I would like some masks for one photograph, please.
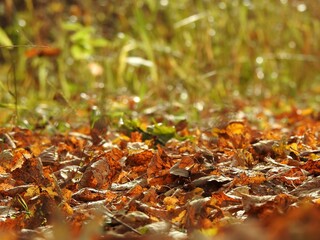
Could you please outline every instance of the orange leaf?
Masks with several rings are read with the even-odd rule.
[[[57,56],[61,53],[61,50],[59,48],[53,47],[49,47],[49,46],[47,47],[39,48],[35,48],[29,49],[25,51],[25,54],[27,58],[40,57],[44,56],[48,57],[52,57]]]

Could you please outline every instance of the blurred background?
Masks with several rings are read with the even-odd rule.
[[[317,107],[320,102],[320,4],[320,0],[272,0],[268,1],[252,0],[138,0],[134,1],[124,0],[64,0],[2,0],[0,4],[0,123],[5,124],[14,122],[27,127],[35,127],[48,122],[75,121],[93,114],[110,114],[116,116],[125,112],[171,112],[175,115],[189,115],[193,119],[197,119],[205,109],[223,106],[237,107],[259,103],[275,109],[287,106]]]

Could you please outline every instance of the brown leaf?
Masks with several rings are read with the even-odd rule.
[[[239,186],[251,184],[260,184],[266,181],[267,180],[263,173],[257,172],[253,172],[255,173],[248,173],[248,175],[245,173],[241,173],[233,179],[233,184],[236,184],[234,185]]]
[[[239,198],[233,198],[227,195],[223,192],[216,192],[218,193],[213,193],[211,197],[210,201],[208,201],[208,205],[221,207],[230,205],[231,204],[239,204],[241,202]]]
[[[320,159],[316,161],[310,160],[309,160],[302,166],[302,170],[303,169],[307,171],[311,174],[316,176],[320,175]]]
[[[39,197],[37,197],[34,201],[34,203],[29,202],[29,208],[31,209],[32,213],[32,214],[31,218],[27,220],[27,228],[35,229],[36,228],[45,224],[51,224],[54,217],[56,213],[57,215],[58,208],[57,204],[54,199],[50,196],[48,192],[44,191],[42,192],[41,192]]]
[[[253,144],[252,145],[254,149],[258,155],[267,156],[273,156],[274,154],[273,146],[278,142],[274,140],[262,140],[258,142]]]
[[[6,189],[5,190],[1,184],[2,189],[0,189],[0,194],[3,196],[7,196],[14,197],[24,192],[29,188],[35,185],[29,184],[27,185],[20,185],[15,187],[11,187]]]
[[[33,157],[29,156],[31,157],[25,158],[23,165],[19,168],[15,169],[12,173],[12,177],[19,183],[24,184],[35,183],[40,186],[45,186],[49,184],[49,180],[44,177],[43,172],[43,167],[41,161],[37,158]]]
[[[44,165],[50,164],[54,164],[57,163],[58,159],[58,154],[56,146],[52,146],[44,150],[40,153],[38,157]]]
[[[289,193],[298,197],[305,197],[320,198],[320,176],[317,176],[317,177],[309,179],[292,191]]]
[[[107,132],[109,123],[105,117],[100,117],[99,119],[95,121],[92,125],[92,127],[90,130],[90,135],[92,139],[92,141],[94,145],[99,145],[97,144],[101,143],[104,138],[104,136],[106,133]]]
[[[191,169],[194,165],[195,164],[193,158],[192,158],[189,156],[183,156],[180,161],[179,161],[170,168],[170,174],[177,176],[184,177],[189,177],[190,175],[190,171]]]
[[[1,149],[9,149],[7,148],[15,149],[16,147],[16,145],[12,137],[9,133],[0,133],[0,145]]]
[[[289,207],[296,199],[290,195],[284,194],[280,194],[276,196],[257,196],[245,194],[242,194],[242,199],[243,207],[246,212],[249,216],[252,216],[257,217],[261,219],[264,219],[271,216],[276,213],[280,213],[281,214],[286,212]]]
[[[79,183],[79,187],[81,188],[85,188],[85,187],[101,189],[103,188],[106,189],[110,184],[109,179],[110,171],[110,167],[105,157],[100,159],[90,164],[86,169]]]
[[[25,221],[24,221],[26,217],[25,214],[20,214],[12,218],[7,218],[3,221],[0,221],[0,229],[7,231],[5,232],[8,233],[9,231],[9,234],[11,230],[13,234],[11,235],[15,236],[17,234],[14,234],[15,232],[24,228],[25,226]],[[4,237],[8,237],[8,236],[6,233],[6,236]],[[11,239],[15,239],[17,238],[13,238]],[[7,238],[2,238],[5,239]],[[9,237],[8,239],[10,239]]]
[[[21,167],[27,158],[31,158],[31,154],[26,150],[22,148],[18,148],[13,151],[8,149],[9,150],[5,150],[0,153],[0,167],[2,167],[6,172],[10,172],[16,169]]]
[[[319,206],[314,205],[310,204],[304,204],[298,208],[293,206],[286,214],[279,214],[275,213],[269,218],[264,220],[265,232],[269,235],[269,239],[280,239],[284,240],[297,239],[305,239],[316,240],[320,234],[320,210]]]
[[[152,151],[148,150],[143,150],[145,151],[138,151],[135,153],[133,153],[129,154],[126,160],[126,165],[129,166],[144,166],[145,168],[146,169],[151,160],[153,156],[154,155]]]
[[[146,224],[150,224],[151,222],[150,216],[140,211],[133,211],[123,215],[122,215],[116,218],[120,219],[123,222],[134,228],[137,228],[145,226]]]
[[[171,174],[175,176],[184,177],[186,178],[190,176],[190,172],[187,170],[183,168],[180,168],[179,165],[180,165],[178,161],[176,164],[171,167],[169,171],[170,173]]]
[[[89,202],[101,200],[105,199],[106,195],[106,191],[104,190],[97,190],[93,188],[85,187],[84,187],[73,194],[72,197],[78,201]]]
[[[134,142],[142,142],[142,134],[141,133],[136,131],[137,132],[131,132],[131,141]]]
[[[209,185],[215,184],[220,185],[220,187],[224,184],[231,181],[233,179],[228,177],[216,175],[209,175],[211,176],[207,176],[199,178],[198,178],[192,181],[191,184],[195,187],[203,186],[207,184],[211,184]]]
[[[154,155],[151,160],[148,166],[147,173],[148,179],[148,183],[152,185],[165,184],[171,183],[173,180],[172,176],[170,175],[171,161],[170,157],[166,154],[162,148],[158,145],[158,150]]]
[[[201,220],[204,215],[205,217],[205,207],[210,198],[198,198],[200,199],[196,199],[189,202],[187,207],[186,222],[186,226],[188,229],[192,229],[201,227]]]

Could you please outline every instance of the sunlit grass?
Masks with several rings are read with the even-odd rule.
[[[26,58],[25,53],[27,46],[0,49],[2,62],[0,88],[2,93],[0,97],[1,108],[5,113],[0,122],[9,122],[16,114],[15,99],[18,100],[20,120],[38,117],[28,112],[45,105],[46,109],[63,108],[53,99],[56,93],[62,94],[73,108],[97,106],[103,111],[114,110],[107,103],[118,95],[136,95],[142,99],[137,105],[143,107],[167,101],[173,104],[180,104],[180,109],[195,117],[203,106],[225,103],[240,97],[250,97],[253,102],[257,99],[279,97],[297,99],[307,96],[310,102],[320,102],[316,97],[319,85],[320,20],[316,8],[319,4],[314,1],[242,1],[238,0],[228,1],[155,1],[139,0],[137,1],[124,1],[120,4],[115,1],[101,2],[93,4],[89,1],[83,1],[82,5],[69,5],[55,1],[41,6],[35,1],[26,1],[25,7],[19,7],[11,22],[4,26],[5,31],[14,44],[19,45],[55,46],[61,48],[61,54],[54,57],[40,57]],[[15,77],[8,71],[13,65],[15,70]],[[78,97],[85,92],[90,98]],[[52,118],[59,119],[53,114]]]

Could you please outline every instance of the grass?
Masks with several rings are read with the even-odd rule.
[[[199,109],[223,104],[237,98],[248,98],[253,103],[260,99],[270,99],[270,101],[299,101],[306,105],[319,103],[320,57],[320,19],[316,10],[319,4],[317,1],[307,0],[299,2],[283,0],[261,1],[208,1],[204,0],[158,1],[149,0],[123,1],[120,6],[117,1],[99,2],[84,1],[73,5],[59,1],[42,4],[37,1],[25,0],[22,5],[11,7],[0,2],[0,17],[5,20],[2,28],[10,40],[16,47],[10,48],[0,47],[0,91],[0,105],[2,114],[1,123],[11,123],[15,118],[20,125],[33,126],[42,121],[61,122],[72,118],[72,110],[68,109],[57,115],[63,106],[57,99],[53,100],[57,93],[65,97],[71,106],[85,116],[86,108],[97,105],[102,113],[119,110],[112,100],[121,95],[140,97],[141,101],[137,105],[137,110],[163,102],[172,103],[179,106],[181,115],[186,112],[196,120]],[[40,48],[47,45],[60,48],[62,53],[54,57],[38,57],[26,58],[25,53],[30,45]]]

